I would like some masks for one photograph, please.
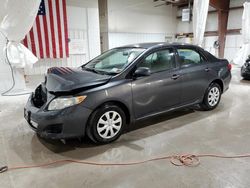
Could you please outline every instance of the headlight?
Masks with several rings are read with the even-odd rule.
[[[85,100],[87,96],[78,96],[78,97],[58,98],[55,99],[51,101],[48,107],[48,110],[58,110],[66,108],[74,105],[79,104]]]

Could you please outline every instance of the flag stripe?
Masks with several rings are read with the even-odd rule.
[[[63,21],[64,25],[64,29],[65,43],[66,57],[70,56],[69,55],[68,42],[68,32],[67,19],[67,15],[66,4],[66,0],[62,0],[63,4],[63,14],[64,20],[63,18],[64,22]]]
[[[38,43],[40,55],[41,58],[44,58],[43,48],[42,43],[41,31],[40,24],[40,20],[38,16],[36,18],[37,35],[38,39],[37,38],[38,42]]]
[[[26,35],[23,41],[24,46],[28,47],[28,44],[27,37]]]
[[[47,10],[46,15],[47,24],[48,28],[48,36],[49,42],[48,40],[49,44],[50,56],[48,57],[53,58],[53,51],[52,40],[51,29],[50,25],[51,27],[50,20],[50,14],[51,14],[49,10],[49,8],[48,1],[46,0],[45,3],[45,9]]]
[[[43,27],[45,36],[45,40],[46,52],[46,57],[49,58],[50,56],[50,48],[49,44],[48,29],[47,20],[46,16],[41,17],[43,18]]]
[[[51,32],[52,44],[53,56],[55,59],[57,55],[56,52],[56,46],[55,37],[54,24],[54,20],[52,6],[52,0],[48,0],[49,10],[50,14],[51,12],[50,17],[50,24]]]
[[[36,49],[34,37],[33,27],[30,32],[30,41],[33,54],[37,55],[36,54]]]
[[[62,38],[61,25],[60,10],[59,5],[59,1],[55,1],[56,5],[57,20],[58,33],[59,45],[60,58],[64,57],[63,56],[62,42]]]
[[[43,18],[40,16],[38,16],[40,24],[41,32],[41,38],[42,44],[43,54],[43,58],[46,58],[46,52],[45,37],[45,33],[43,31],[44,26],[43,23]]]
[[[36,24],[34,24],[33,27],[34,39],[34,43],[36,51],[37,58],[38,57],[40,57],[39,45],[38,38],[38,34]]]
[[[53,19],[55,38],[56,44],[55,49],[56,47],[56,57],[60,58],[59,45],[58,30],[57,21],[56,17],[57,19],[56,5],[55,0],[52,0],[53,16],[54,19]]]
[[[30,34],[30,32],[27,36],[27,45],[29,49],[32,49],[31,45]]]
[[[62,38],[61,36],[62,40],[62,56],[65,57],[66,57],[66,53],[65,50],[66,52],[65,45],[65,39],[64,35],[65,37],[64,29],[64,25],[63,18],[64,20],[63,13],[63,7],[62,3],[63,4],[62,0],[60,1],[59,2],[59,8],[61,11],[60,10],[61,25],[61,34]]]

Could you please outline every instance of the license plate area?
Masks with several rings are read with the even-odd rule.
[[[24,117],[29,123],[30,121],[30,112],[28,110],[24,109]]]
[[[31,126],[37,129],[38,125],[39,124],[31,120],[30,121]]]
[[[38,125],[38,123],[34,122],[36,121],[31,120],[30,116],[31,118],[31,112],[26,109],[24,109],[24,117],[32,128],[37,129]]]

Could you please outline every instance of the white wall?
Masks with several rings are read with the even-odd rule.
[[[99,30],[100,32],[99,23],[99,16],[98,9],[96,8],[88,8],[87,11],[88,30],[88,38],[89,54],[89,58],[91,59],[99,55],[100,55],[100,35]]]
[[[217,13],[210,13],[212,14],[208,14],[206,26],[206,31],[214,31],[218,29],[218,22],[217,15],[218,17]],[[193,31],[193,23],[192,20],[189,24],[189,22],[183,22],[181,21],[183,20],[179,19],[177,21],[177,27],[176,32],[179,33],[192,33]],[[180,16],[181,16],[181,10],[178,10],[177,15]]]
[[[115,33],[109,33],[109,48],[119,47],[120,46],[137,43],[146,42],[164,42],[165,40],[165,36],[167,36],[163,33],[123,33],[121,32],[117,33],[113,32]]]
[[[236,54],[240,49],[243,43],[242,41],[242,37],[239,33],[238,35],[227,35],[226,39],[225,52],[225,58],[226,58],[230,61],[232,61],[235,57]],[[235,9],[237,10],[232,10],[229,12],[228,29],[241,29],[242,27],[242,19],[243,9]],[[230,3],[230,7],[233,7],[242,6],[245,1],[246,0],[231,0]]]
[[[158,7],[154,7],[153,3],[150,8],[156,11],[154,12],[155,11],[149,12],[148,12],[146,6],[145,9],[141,8],[140,10],[135,10],[131,8],[124,9],[120,10],[116,9],[111,9],[110,7],[109,14],[109,32],[116,32],[145,33],[165,33],[174,34],[176,30],[176,18],[175,20],[176,14],[175,9],[170,6],[163,6],[163,8]],[[116,0],[109,0],[110,4],[111,2]]]
[[[127,44],[145,42],[165,42],[165,36],[174,36],[176,32],[176,8],[171,6],[154,7],[155,5],[152,0],[108,0],[109,9],[108,13],[109,19],[109,48],[111,48]]]
[[[60,66],[77,67],[85,63],[90,59],[95,57],[100,54],[100,45],[99,26],[99,22],[98,7],[97,0],[67,0],[67,14],[69,35],[69,39],[79,39],[83,40],[85,45],[86,49],[84,54],[76,55],[70,55],[69,58],[57,59],[41,59],[34,65],[32,69],[26,69],[25,71],[27,75],[38,74],[45,74],[48,68],[56,66]]]

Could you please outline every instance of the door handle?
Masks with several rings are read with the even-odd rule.
[[[209,68],[205,68],[205,71],[208,72],[212,69]]]
[[[174,74],[172,77],[173,80],[175,80],[179,78],[180,76],[181,75]]]

